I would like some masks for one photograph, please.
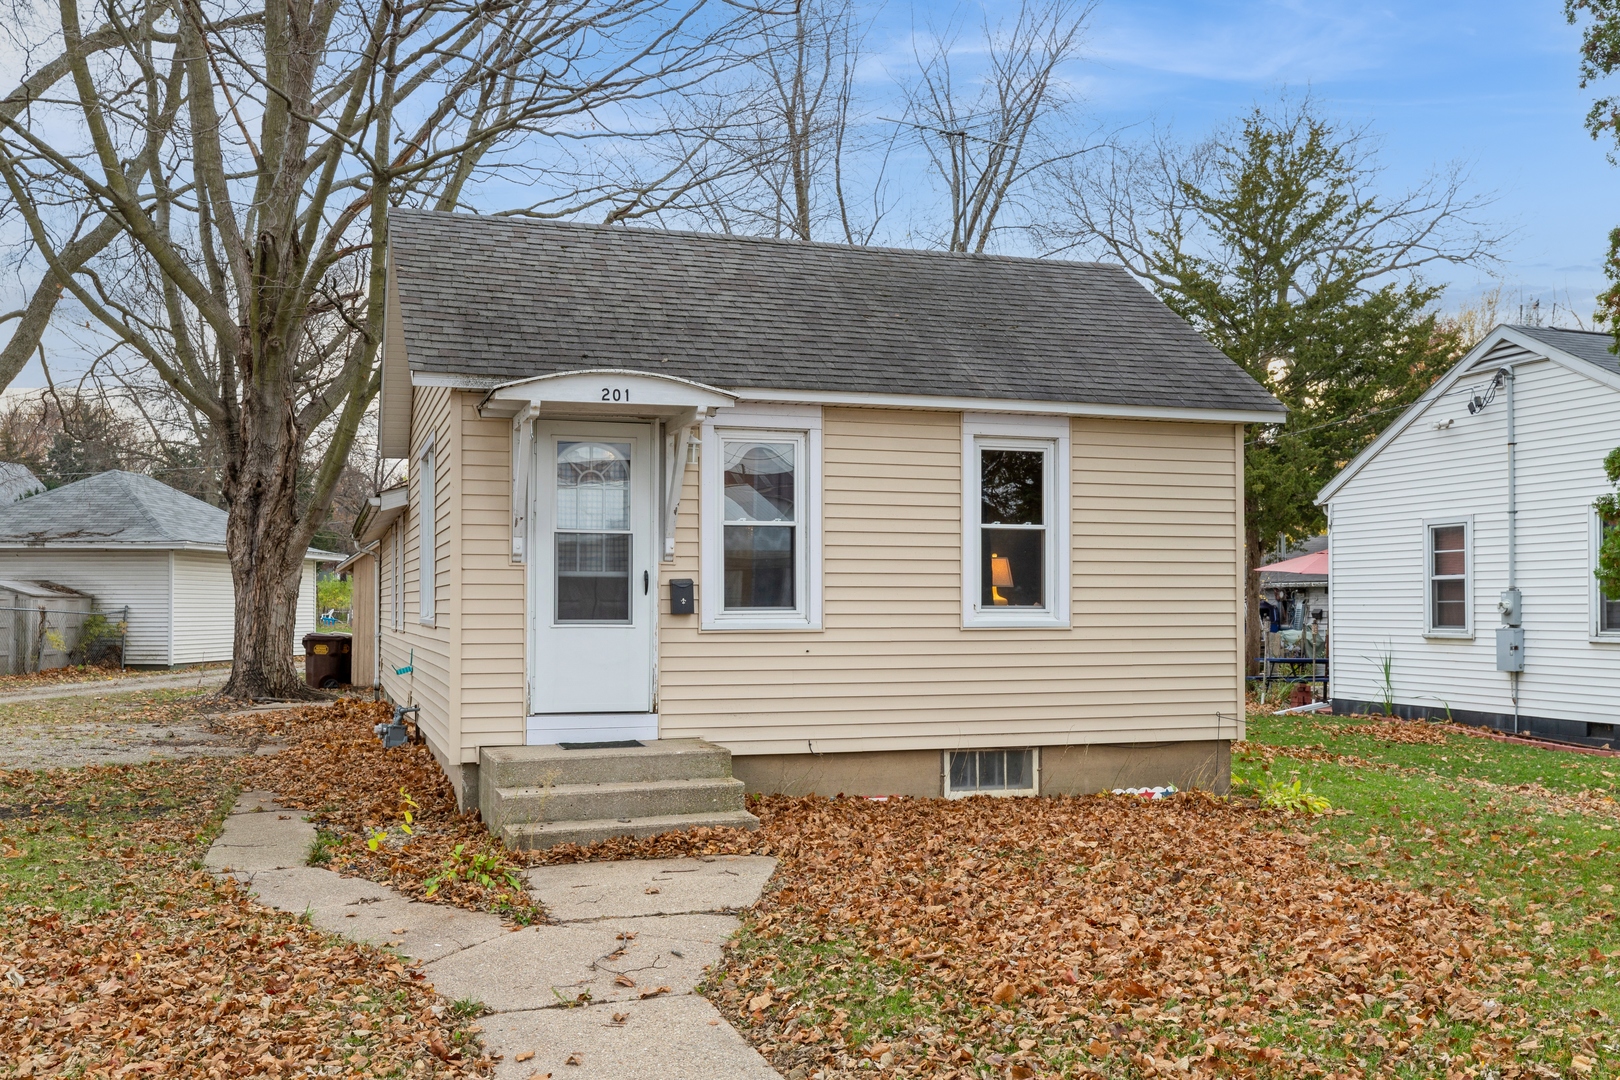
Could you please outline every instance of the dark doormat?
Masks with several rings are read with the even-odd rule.
[[[639,740],[618,740],[616,741],[586,742],[562,742],[558,744],[561,748],[568,750],[626,748],[639,747],[645,745]]]

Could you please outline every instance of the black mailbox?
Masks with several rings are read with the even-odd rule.
[[[670,597],[670,615],[691,615],[695,612],[694,593],[694,583],[692,579],[673,579],[669,581]]]

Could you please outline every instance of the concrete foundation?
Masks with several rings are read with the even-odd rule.
[[[1039,757],[1040,794],[1089,794],[1125,787],[1144,787],[1172,784],[1181,789],[1197,788],[1224,794],[1230,786],[1230,741],[1201,740],[1185,742],[1041,747]],[[752,792],[788,794],[942,796],[944,792],[944,753],[938,750],[733,756],[733,773]]]

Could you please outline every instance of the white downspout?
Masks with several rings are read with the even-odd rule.
[[[1507,538],[1508,588],[1511,594],[1517,595],[1516,568],[1516,433],[1515,400],[1516,372],[1510,364],[1505,368],[1506,380],[1507,472]],[[1510,691],[1514,712],[1514,733],[1519,734],[1519,689],[1521,672],[1513,670],[1510,674]]]

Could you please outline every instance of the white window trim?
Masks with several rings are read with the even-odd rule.
[[[1070,420],[1066,417],[964,412],[962,454],[962,626],[969,629],[1068,628],[1071,624],[1071,578],[1073,573],[1070,534],[1072,513],[1071,494]],[[1031,445],[1044,443],[1051,456],[1045,495],[1048,504],[1047,549],[1048,566],[1046,608],[1038,610],[981,609],[978,568],[981,564],[979,441],[1017,440]]]
[[[737,408],[723,408],[703,424],[701,438],[700,579],[697,599],[701,630],[820,630],[822,626],[822,409],[818,406],[784,405],[760,405]],[[723,456],[720,443],[723,437],[765,438],[775,436],[802,439],[805,450],[796,483],[802,558],[796,568],[798,608],[791,611],[724,611]]]
[[[950,800],[961,799],[979,795],[1008,798],[1038,796],[1041,790],[1041,747],[958,747],[952,750],[942,750],[942,793],[944,798]],[[990,790],[976,789],[957,791],[951,787],[950,761],[953,753],[1000,751],[1012,752],[1029,750],[1031,756],[1032,784],[1031,788]]]
[[[419,589],[419,623],[434,627],[436,620],[437,518],[436,504],[437,488],[437,462],[434,437],[430,435],[418,455],[419,473],[418,477]]]
[[[1602,596],[1599,584],[1594,575],[1597,566],[1599,550],[1601,543],[1601,519],[1595,508],[1588,507],[1589,526],[1589,546],[1587,566],[1589,603],[1589,640],[1594,643],[1620,644],[1620,629],[1606,630],[1602,629]]]
[[[1475,541],[1474,516],[1469,515],[1424,519],[1421,542],[1424,603],[1423,615],[1424,637],[1433,640],[1472,640],[1475,636],[1474,612],[1475,604]],[[1432,561],[1432,532],[1435,528],[1456,525],[1464,526],[1465,564],[1464,586],[1465,604],[1465,626],[1461,628],[1440,628],[1433,625],[1434,607]]]

